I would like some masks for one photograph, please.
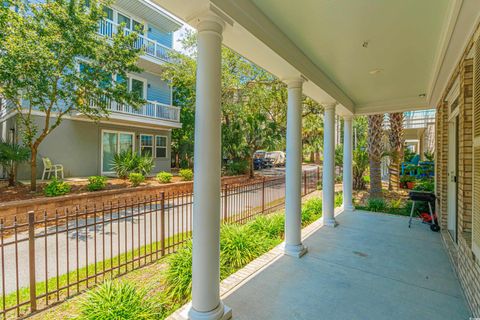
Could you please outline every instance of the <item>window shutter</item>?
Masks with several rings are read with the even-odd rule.
[[[474,143],[473,180],[473,217],[472,236],[473,248],[476,254],[480,255],[480,38],[477,38],[474,45],[474,64],[473,87],[473,96],[474,132],[473,131],[474,139]]]

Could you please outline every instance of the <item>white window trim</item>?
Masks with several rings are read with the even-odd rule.
[[[143,148],[142,141],[142,137],[152,137],[152,147],[151,145],[152,150],[151,154],[152,158],[154,157],[155,153],[155,136],[152,134],[140,134],[139,137],[139,154],[142,155],[142,146]],[[145,147],[149,147],[151,146],[147,146]]]
[[[103,171],[103,148],[104,144],[103,143],[103,137],[104,133],[113,133],[117,134],[117,149],[119,149],[119,145],[120,141],[119,136],[121,134],[128,134],[132,136],[132,152],[135,152],[135,134],[134,132],[124,131],[112,130],[106,129],[102,129],[101,131],[101,135],[100,140],[101,138],[100,161],[101,175],[114,173],[114,171]]]
[[[144,31],[143,29],[144,35],[148,31],[147,26],[147,22],[144,20],[138,17],[125,12],[119,9],[114,5],[109,6],[113,11],[113,15],[114,21],[111,22],[114,22],[116,25],[118,22],[118,15],[119,13],[124,16],[130,18],[131,22],[131,24],[133,24],[133,20],[140,23],[144,26]]]
[[[155,157],[161,159],[168,159],[169,155],[168,148],[168,137],[165,135],[155,135],[155,139],[154,143],[155,149]],[[157,152],[157,148],[163,148],[162,146],[158,147],[157,146],[157,137],[161,137],[165,138],[166,144],[164,148],[165,148],[165,157],[160,157],[156,154]]]

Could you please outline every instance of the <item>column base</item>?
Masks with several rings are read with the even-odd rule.
[[[325,219],[324,217],[323,221],[323,225],[329,227],[336,227],[338,224],[336,220],[334,219],[336,218],[329,218]]]
[[[302,244],[298,245],[289,245],[285,244],[284,249],[284,254],[290,256],[297,258],[299,258],[303,256],[308,250],[308,248]]]
[[[352,205],[346,205],[348,206],[344,206],[344,211],[348,211],[351,212],[355,211],[355,207]]]
[[[183,320],[228,320],[232,318],[232,309],[224,304],[221,300],[219,306],[213,310],[206,312],[202,312],[195,310],[192,306],[191,301],[180,313],[180,318]]]

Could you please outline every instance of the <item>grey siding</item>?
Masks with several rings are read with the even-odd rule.
[[[40,178],[43,171],[42,157],[46,157],[50,158],[52,162],[62,164],[64,167],[66,177],[84,177],[101,174],[101,148],[102,130],[109,130],[133,132],[135,137],[135,150],[139,150],[139,134],[145,134],[162,135],[167,136],[167,158],[163,159],[155,159],[155,167],[152,174],[162,171],[170,171],[170,159],[171,137],[169,130],[151,129],[135,127],[127,125],[117,125],[105,123],[97,123],[86,121],[64,119],[61,125],[56,129],[40,144],[37,169],[38,173],[36,177]],[[30,175],[30,167],[26,164],[20,166],[18,171],[19,179],[29,179]],[[35,121],[40,124],[44,118],[36,115]]]

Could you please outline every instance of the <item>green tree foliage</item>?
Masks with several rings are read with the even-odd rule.
[[[111,100],[137,108],[145,101],[136,94],[128,92],[125,80],[128,72],[140,72],[136,64],[140,51],[134,48],[134,43],[138,36],[134,32],[126,36],[122,31],[109,40],[97,34],[99,22],[104,16],[103,5],[110,2],[92,0],[88,1],[72,0],[30,1],[6,0],[0,8],[0,85],[0,94],[12,103],[18,114],[18,120],[22,130],[24,144],[31,150],[30,162],[31,170],[31,189],[36,190],[36,172],[38,148],[47,136],[60,125],[65,116],[80,113],[94,120],[108,116],[108,107]],[[36,120],[33,115],[41,111],[40,120]]]
[[[254,175],[251,158],[257,149],[285,149],[287,91],[286,85],[270,74],[226,47],[222,47],[222,157],[230,162],[249,162],[250,175]],[[184,53],[173,53],[172,57],[177,63],[167,65],[163,74],[164,79],[170,81],[174,89],[174,104],[181,107],[182,128],[173,130],[172,135],[172,152],[177,155],[178,164],[183,167],[192,165],[194,136],[195,95],[196,67],[196,33],[187,33],[182,42]],[[307,97],[304,101],[304,110],[305,126],[309,130],[304,136],[304,146],[314,146],[314,150],[319,150],[323,134],[320,117],[322,109],[319,105]]]

